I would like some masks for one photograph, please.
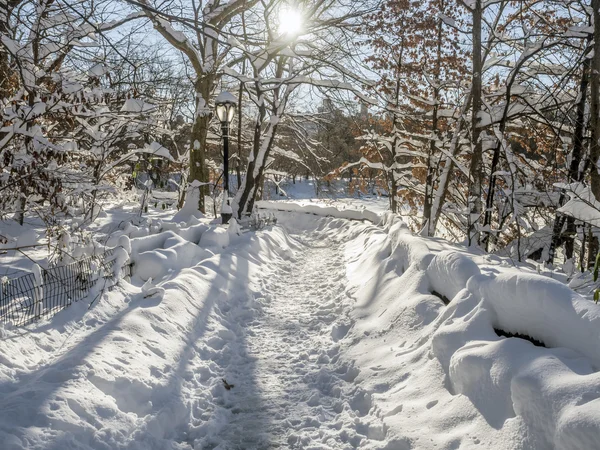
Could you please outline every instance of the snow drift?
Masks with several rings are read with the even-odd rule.
[[[511,267],[506,260],[492,265],[482,256],[439,240],[413,236],[403,224],[395,223],[385,227],[385,237],[378,231],[363,231],[362,243],[354,239],[349,248],[351,257],[356,259],[353,273],[357,287],[356,332],[378,335],[370,344],[362,340],[355,351],[358,358],[371,362],[377,354],[379,365],[391,372],[398,367],[398,358],[403,361],[401,372],[413,375],[422,370],[424,379],[437,370],[429,360],[421,367],[413,367],[416,358],[429,354],[436,357],[445,375],[444,387],[426,388],[435,399],[429,399],[423,384],[418,382],[425,411],[440,403],[448,410],[442,420],[454,413],[457,427],[465,415],[465,405],[456,410],[456,395],[463,394],[485,423],[484,427],[471,417],[470,427],[477,430],[478,438],[463,443],[480,444],[484,429],[489,448],[575,449],[600,448],[600,353],[598,345],[600,334],[600,307],[579,295],[563,284],[520,267]],[[401,431],[415,422],[431,428],[431,423],[405,417],[393,419],[396,415],[401,416],[396,405],[387,423]],[[494,329],[526,335],[544,343],[548,348],[537,347],[524,339],[499,337]],[[439,294],[451,301],[446,309],[431,293]],[[390,377],[398,389],[398,375],[390,373]],[[440,432],[448,432],[446,424],[440,424]],[[407,350],[394,353],[397,345]],[[415,448],[430,448],[421,442]],[[445,449],[450,443],[437,442]],[[380,374],[376,382],[383,382]],[[378,266],[372,263],[380,258]]]

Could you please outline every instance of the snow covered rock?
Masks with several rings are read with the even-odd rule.
[[[204,216],[199,210],[198,208],[200,196],[200,188],[203,184],[197,180],[193,180],[189,185],[187,189],[185,201],[183,206],[174,216],[172,220],[177,223],[183,222],[188,223],[194,218],[203,218]]]
[[[496,318],[495,325],[505,331],[529,335],[551,347],[564,347],[575,349],[592,360],[600,368],[600,348],[597,344],[600,340],[600,306],[585,299],[562,283],[544,276],[512,269],[496,275],[481,276],[474,278],[468,287],[475,295],[488,301],[493,309]]]
[[[134,273],[143,280],[153,279],[157,280],[163,277],[171,271],[177,271],[192,266],[205,259],[211,257],[214,253],[193,243],[188,241],[182,237],[171,232],[162,233],[166,238],[161,245],[163,248],[141,252],[135,256]]]

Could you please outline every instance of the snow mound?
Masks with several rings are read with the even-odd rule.
[[[204,259],[211,257],[215,253],[188,240],[196,237],[194,231],[207,230],[206,226],[197,226],[192,232],[185,228],[181,233],[189,239],[170,231],[164,232],[157,235],[132,240],[132,260],[134,264],[134,274],[145,281],[151,279],[157,280],[174,271],[178,271],[191,266]]]
[[[427,269],[427,274],[433,290],[445,296],[446,298],[451,299],[459,292],[466,287],[470,278],[480,274],[479,268],[472,260],[459,252],[447,250],[436,254],[431,261]]]
[[[177,223],[183,222],[188,223],[194,218],[199,219],[205,217],[199,209],[198,210],[200,195],[200,188],[202,184],[199,181],[195,180],[190,183],[187,189],[185,201],[183,206],[175,215],[172,220]]]
[[[200,246],[210,249],[215,249],[219,250],[224,248],[228,246],[230,241],[230,234],[226,227],[216,227],[210,229],[203,234],[200,240]]]

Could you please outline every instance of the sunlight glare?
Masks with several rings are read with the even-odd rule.
[[[300,33],[302,29],[302,16],[298,10],[290,8],[282,8],[279,14],[279,32],[282,34],[292,35],[296,35]]]

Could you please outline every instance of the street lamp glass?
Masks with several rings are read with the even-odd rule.
[[[234,117],[237,104],[236,98],[232,94],[228,92],[223,92],[216,98],[215,104],[217,116],[220,121],[223,125],[231,123]]]
[[[221,123],[225,124],[230,124],[234,117],[236,109],[236,105],[232,103],[226,102],[228,103],[216,104],[216,110],[217,116]]]
[[[228,104],[227,121],[229,123],[231,123],[234,117],[236,110],[236,105],[234,104]]]
[[[216,106],[216,110],[217,116],[220,122],[225,122],[227,118],[227,106],[224,104],[217,104]]]

